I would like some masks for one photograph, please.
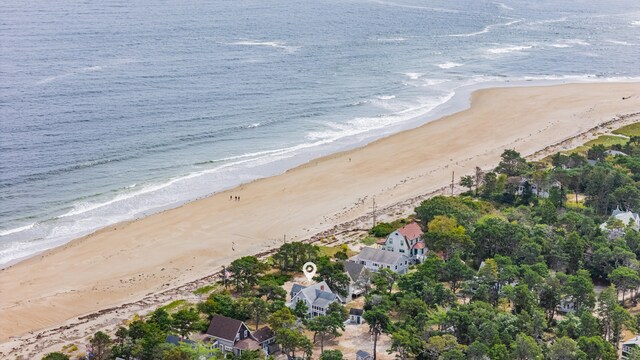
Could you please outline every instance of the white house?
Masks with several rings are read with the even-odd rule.
[[[631,352],[636,348],[640,347],[640,336],[636,336],[636,337],[626,341],[622,344],[622,359],[628,360],[632,360],[631,356]]]
[[[364,310],[363,309],[355,308],[351,308],[349,311],[349,323],[358,325],[363,323],[364,322],[363,317]]]
[[[293,309],[299,301],[304,302],[308,309],[307,318],[312,318],[319,315],[325,315],[330,304],[334,302],[345,302],[338,295],[332,292],[327,283],[323,281],[307,287],[299,284],[294,284],[291,291],[291,302],[287,306]]]
[[[611,219],[618,220],[624,224],[625,228],[629,227],[636,231],[640,231],[640,217],[638,213],[634,213],[630,211],[623,211],[618,207],[613,211],[611,215]],[[626,230],[624,229],[609,228],[608,222],[600,224],[599,228],[603,231],[609,233],[609,237],[612,238],[623,236]]]
[[[422,261],[427,250],[423,238],[422,240],[423,233],[418,223],[413,222],[389,234],[384,244],[381,248],[384,250],[403,254],[416,261]]]
[[[608,156],[627,156],[629,155],[625,153],[620,151],[614,150],[606,150],[605,153]]]
[[[390,269],[392,271],[401,274],[407,273],[411,260],[407,255],[402,253],[389,251],[380,249],[376,249],[369,247],[364,247],[360,253],[350,258],[349,261],[364,265],[364,267],[374,272],[384,268]]]
[[[575,313],[577,309],[576,310],[576,306],[575,302],[570,299],[561,299],[558,309],[559,312],[564,314]]]

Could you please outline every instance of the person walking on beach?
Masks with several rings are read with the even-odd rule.
[[[235,251],[235,242],[232,242],[232,251]]]

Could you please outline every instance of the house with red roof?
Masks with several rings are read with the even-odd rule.
[[[381,247],[381,249],[388,251],[400,253],[405,255],[411,259],[420,262],[424,257],[427,251],[423,237],[423,232],[420,226],[417,222],[412,222],[397,230],[388,235],[387,239]]]

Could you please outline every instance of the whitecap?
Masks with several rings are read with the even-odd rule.
[[[484,34],[490,32],[493,28],[498,27],[505,27],[513,25],[523,21],[520,19],[516,19],[518,20],[513,20],[508,22],[502,23],[493,24],[485,26],[482,30],[474,32],[468,33],[451,34],[446,36],[453,37],[470,37],[479,35]]]
[[[557,23],[565,22],[569,19],[566,17],[562,17],[560,18],[549,19],[543,20],[535,21],[527,23],[527,25],[533,26],[538,25],[550,24]]]
[[[516,52],[533,48],[533,46],[531,45],[522,45],[518,46],[511,46],[496,48],[487,49],[486,52],[493,54],[505,54],[509,53]]]
[[[402,42],[407,40],[406,38],[402,37],[383,37],[379,38],[376,38],[375,41],[382,42]]]
[[[393,2],[377,0],[371,0],[371,2],[382,5],[397,7],[406,8],[410,9],[425,10],[437,12],[450,13],[460,13],[460,11],[458,10],[444,8],[432,7],[419,6],[415,5],[401,4]]]
[[[442,69],[448,69],[462,66],[465,64],[461,63],[451,62],[445,62],[447,63],[438,64],[437,66]]]
[[[615,40],[609,39],[606,40],[606,41],[612,44],[627,46],[633,46],[634,44],[624,41]]]
[[[507,10],[514,10],[513,8],[503,3],[499,2],[497,2],[493,3],[497,5],[501,8]]]
[[[228,45],[251,46],[271,47],[273,48],[282,49],[292,53],[300,48],[296,46],[286,45],[286,43],[281,41],[269,41],[247,40],[243,40],[230,43],[225,43]]]
[[[377,99],[384,100],[388,100],[396,98],[396,96],[394,95],[383,95],[379,96],[376,96]]]
[[[425,74],[421,73],[409,72],[408,73],[404,73],[404,75],[408,77],[408,78],[412,80],[416,80],[423,76]]]
[[[636,27],[640,27],[640,20],[636,20],[638,21],[632,21],[630,24],[631,26]]]
[[[27,225],[15,228],[9,229],[2,231],[0,231],[0,236],[4,236],[20,232],[25,231],[31,229],[35,226],[35,223],[32,223]]]

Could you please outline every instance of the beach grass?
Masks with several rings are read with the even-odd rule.
[[[208,294],[214,290],[218,286],[211,284],[210,284],[199,288],[194,291],[193,290],[193,294],[198,295],[204,295]]]
[[[339,246],[319,246],[320,252],[321,255],[330,257],[334,257],[336,253],[342,250],[343,249]],[[355,255],[356,253],[350,250],[347,250],[347,255],[350,257]]]
[[[634,123],[623,127],[613,131],[612,133],[615,134],[627,136],[629,137],[634,136],[640,136],[640,122],[636,123]]]
[[[377,241],[378,239],[375,237],[370,235],[365,237],[361,240],[361,243],[366,244],[364,245],[370,246],[374,245]]]
[[[183,307],[189,304],[187,300],[181,299],[182,300],[177,300],[173,301],[166,305],[162,307],[161,308],[170,313],[171,313],[178,310]]]
[[[612,135],[602,135],[597,138],[589,141],[582,145],[570,150],[562,152],[567,155],[574,153],[585,155],[589,149],[593,146],[598,145],[602,145],[606,147],[610,147],[613,145],[623,145],[627,143],[628,139],[623,137]]]

